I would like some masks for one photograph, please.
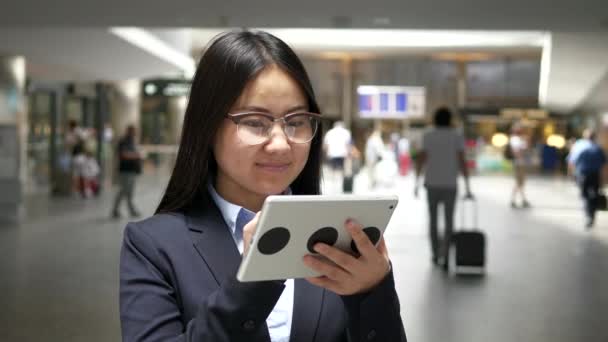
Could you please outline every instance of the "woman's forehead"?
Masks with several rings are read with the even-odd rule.
[[[269,67],[260,72],[256,77],[247,84],[237,102],[237,107],[247,107],[245,106],[267,108],[270,110],[275,110],[279,108],[283,110],[293,107],[305,105],[307,104],[306,98],[299,84],[291,76],[281,69],[277,67]]]

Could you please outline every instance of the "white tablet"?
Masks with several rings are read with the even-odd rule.
[[[350,235],[344,228],[345,221],[349,218],[355,219],[363,226],[366,233],[374,245],[377,245],[387,226],[398,202],[398,196],[320,195],[300,195],[298,196],[269,196],[264,203],[258,225],[247,254],[243,259],[237,274],[238,281],[255,281],[311,277],[320,275],[303,264],[302,257],[309,253],[322,259],[312,248],[318,242],[323,242],[355,255],[359,254]]]

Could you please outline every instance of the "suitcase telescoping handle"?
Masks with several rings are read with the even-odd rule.
[[[478,221],[478,204],[475,198],[471,196],[466,196],[462,198],[461,211],[461,230],[466,231],[479,230]],[[473,221],[471,227],[467,227],[465,224],[465,220],[467,203],[471,203],[471,206],[473,210]]]

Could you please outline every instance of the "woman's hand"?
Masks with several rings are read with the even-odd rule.
[[[329,290],[339,295],[350,295],[368,292],[380,283],[390,271],[389,256],[383,237],[376,248],[363,231],[362,226],[353,220],[347,220],[345,227],[352,237],[360,253],[358,258],[326,244],[319,243],[314,246],[315,251],[324,256],[336,264],[332,264],[309,255],[304,256],[304,264],[320,273],[320,277],[306,278],[312,284]]]
[[[243,257],[246,256],[252,239],[256,230],[257,225],[259,218],[261,212],[257,212],[254,218],[248,223],[243,227]]]

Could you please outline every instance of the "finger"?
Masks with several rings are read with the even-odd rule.
[[[311,255],[306,255],[303,259],[304,264],[310,268],[324,276],[325,276],[332,280],[339,281],[344,281],[349,279],[349,275],[344,270],[337,266],[331,265],[323,261],[318,258]]]
[[[243,234],[244,236],[248,234],[249,235],[253,235],[254,231],[255,232],[260,215],[261,212],[257,212],[253,219],[246,224],[245,225],[243,228]]]
[[[375,254],[373,253],[378,253],[375,247],[361,228],[361,226],[352,222],[347,222],[346,227],[347,231],[349,232],[359,251],[362,256],[370,256]]]
[[[379,253],[386,257],[388,257],[388,250],[385,241],[384,237],[382,237],[379,242],[377,249]]]
[[[359,261],[351,255],[344,252],[334,247],[321,243],[317,243],[314,247],[315,251],[324,256],[348,272],[352,274],[356,265]]]
[[[390,259],[388,249],[385,241],[383,236],[380,241],[378,246],[378,250],[384,260],[389,263],[389,271],[390,269]]]
[[[259,211],[254,218],[243,227],[243,239],[244,249],[248,251],[248,247],[251,243],[253,238],[253,236],[256,230],[258,221],[260,215]]]

